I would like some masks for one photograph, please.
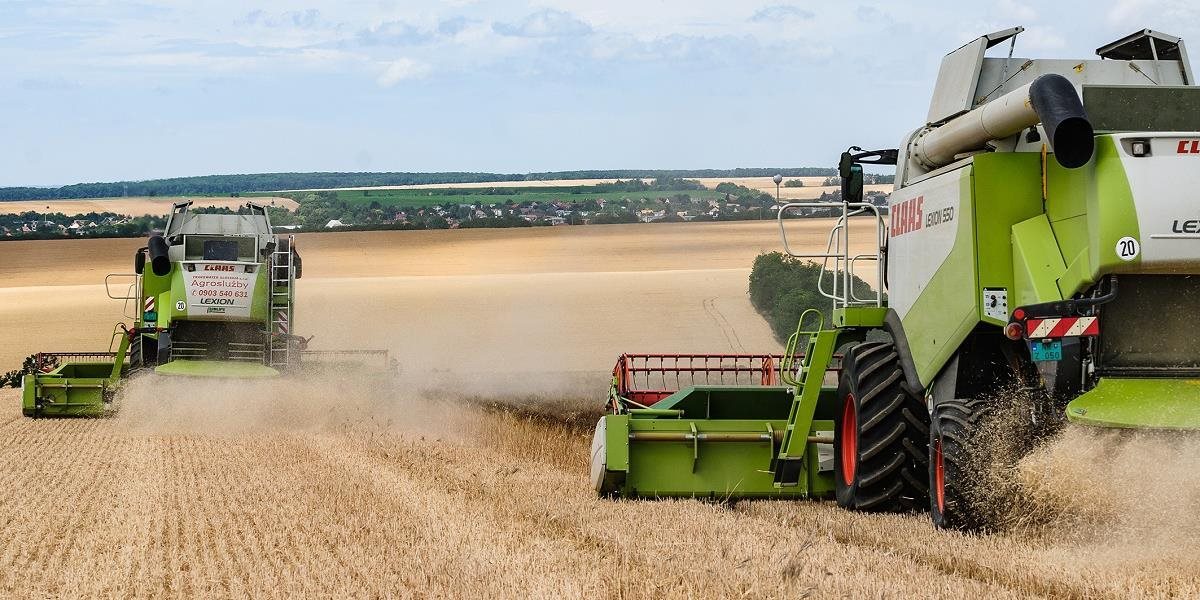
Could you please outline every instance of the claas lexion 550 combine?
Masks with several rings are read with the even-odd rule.
[[[146,246],[135,252],[133,274],[111,274],[104,280],[109,297],[123,301],[132,326],[118,322],[108,352],[47,352],[36,355],[36,372],[22,378],[23,413],[28,416],[95,416],[105,414],[123,378],[147,369],[166,376],[233,378],[265,378],[311,369],[365,366],[386,372],[393,367],[386,350],[313,351],[307,348],[309,339],[294,334],[295,283],[302,275],[302,263],[292,236],[274,235],[266,207],[248,202],[239,215],[200,214],[190,210],[191,202],[175,203],[162,235],[151,235]],[[115,294],[112,288],[122,286],[127,281],[126,289]]]
[[[783,356],[709,359],[624,356],[616,369],[609,407],[593,435],[592,480],[600,494],[623,497],[785,498],[833,496],[843,508],[868,511],[904,511],[929,507],[937,526],[970,529],[988,526],[982,509],[969,491],[988,446],[974,443],[1019,394],[1032,399],[1020,418],[1046,433],[1067,421],[1103,428],[1186,430],[1200,428],[1200,347],[1195,322],[1200,294],[1200,222],[1192,196],[1200,180],[1200,97],[1182,40],[1146,29],[1098,49],[1099,60],[1011,59],[1019,27],[980,37],[944,57],[926,123],[904,137],[900,149],[866,152],[853,148],[842,156],[843,204],[825,252],[791,252],[782,218],[816,205],[796,202],[779,208],[785,251],[824,264],[819,288],[833,305],[829,323],[816,310],[806,314]],[[862,164],[895,164],[897,177],[886,215],[862,198]],[[868,297],[850,284],[858,273],[878,286]],[[877,250],[866,254],[850,252],[855,235]],[[1009,44],[1008,58],[986,57],[988,47]],[[737,385],[711,385],[722,377],[740,379]]]

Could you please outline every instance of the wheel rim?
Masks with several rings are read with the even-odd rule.
[[[841,475],[844,483],[848,486],[853,485],[856,471],[857,455],[857,415],[853,394],[847,394],[844,403],[840,434],[841,442],[840,446],[841,460]]]
[[[944,464],[942,442],[939,436],[934,442],[934,479],[935,497],[938,513],[944,513],[945,501],[945,483]]]

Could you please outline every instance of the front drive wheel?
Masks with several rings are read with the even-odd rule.
[[[931,422],[929,444],[929,495],[932,521],[937,528],[977,531],[984,528],[987,521],[976,486],[980,483],[981,473],[975,462],[981,458],[972,454],[981,422],[986,417],[987,405],[981,400],[950,400],[939,403],[936,407]]]
[[[891,343],[873,342],[852,346],[843,359],[843,372],[839,387],[840,409],[835,416],[834,441],[834,474],[837,502],[841,507],[853,510],[881,512],[900,512],[923,509],[928,492],[925,474],[927,469],[928,413],[923,403],[904,389],[898,354]]]

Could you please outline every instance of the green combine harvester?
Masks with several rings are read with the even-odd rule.
[[[832,304],[831,323],[818,310],[806,313],[783,356],[714,356],[624,355],[615,370],[608,414],[599,421],[592,445],[592,480],[600,495],[629,498],[694,497],[715,499],[833,497],[843,508],[866,511],[930,510],[937,527],[976,529],[989,525],[971,487],[990,447],[978,443],[1019,394],[1031,401],[1019,414],[1025,426],[1045,435],[1068,421],[1100,428],[1200,430],[1200,343],[1194,326],[1200,294],[1200,217],[1191,198],[1200,176],[1200,97],[1182,40],[1146,29],[1098,49],[1099,60],[1012,59],[1019,27],[980,37],[944,57],[926,121],[892,150],[865,152],[853,147],[840,158],[844,201],[825,252],[792,252],[783,218],[830,205],[792,202],[779,208],[786,252],[824,265],[818,288]],[[895,188],[884,210],[862,199],[863,164],[896,164]],[[851,284],[860,275],[879,289],[866,296]],[[1008,41],[1008,58],[986,57],[987,49]]]
[[[104,280],[109,297],[126,303],[125,315],[133,324],[118,323],[108,352],[48,352],[36,354],[35,372],[22,378],[23,414],[33,417],[98,416],[106,413],[123,378],[147,370],[166,376],[252,379],[323,368],[340,368],[364,362],[377,363],[384,371],[392,367],[386,350],[315,351],[307,349],[309,339],[294,334],[295,283],[302,276],[302,263],[292,236],[274,235],[266,207],[248,202],[240,215],[199,214],[190,210],[191,202],[175,203],[162,235],[153,235],[134,257],[134,274],[111,274]],[[112,291],[126,282],[125,290]]]

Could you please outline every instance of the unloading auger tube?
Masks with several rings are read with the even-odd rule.
[[[1056,160],[1065,168],[1077,168],[1087,163],[1094,153],[1094,133],[1077,92],[1069,80],[1058,74],[1045,74],[1032,82],[968,112],[943,123],[928,126],[914,137],[910,149],[911,156],[924,167],[933,169],[953,163],[963,154],[982,149],[987,142],[1006,138],[1041,123],[1047,133]]]

